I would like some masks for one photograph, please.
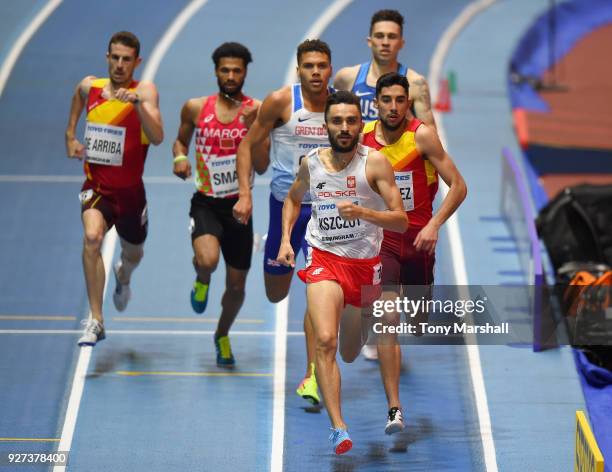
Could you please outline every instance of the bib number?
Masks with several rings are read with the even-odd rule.
[[[102,165],[117,166],[121,166],[123,162],[123,153],[125,141],[126,128],[105,124],[87,122],[85,132],[86,161]]]
[[[365,230],[360,220],[356,219],[351,221],[343,219],[340,215],[335,203],[332,199],[316,202],[317,227],[320,235],[321,241],[326,243],[352,241],[362,238]],[[359,201],[353,201],[353,203],[358,205]]]
[[[395,177],[396,183],[400,191],[402,199],[403,207],[405,211],[410,211],[414,209],[414,191],[413,184],[412,171],[405,171],[403,172],[395,172]]]

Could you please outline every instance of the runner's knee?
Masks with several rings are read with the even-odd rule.
[[[266,295],[269,301],[273,303],[277,303],[284,299],[288,295],[288,290],[281,286],[270,286],[266,285]]]
[[[316,343],[317,351],[327,355],[331,354],[335,354],[337,347],[337,335],[336,335],[330,331],[323,331],[316,334]]]
[[[129,249],[124,248],[122,252],[122,259],[126,262],[136,265],[141,261],[144,255],[144,244],[138,245],[131,245]]]
[[[217,253],[216,255],[206,251],[195,251],[195,263],[199,268],[207,270],[211,272],[215,270],[218,264],[219,260],[219,256]]]
[[[233,297],[237,298],[239,297],[243,298],[245,294],[245,280],[232,280],[228,282],[226,288],[227,293]]]
[[[95,229],[86,229],[84,236],[84,246],[86,250],[91,251],[100,251],[104,237],[103,231]]]

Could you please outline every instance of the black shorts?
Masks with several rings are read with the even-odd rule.
[[[190,216],[191,220],[190,227],[192,242],[200,236],[208,234],[215,236],[219,240],[222,253],[226,264],[238,270],[246,270],[250,268],[253,244],[253,235],[252,218],[250,218],[248,224],[244,225],[236,220],[233,216],[232,210],[238,198],[213,198],[196,191],[191,200]]]
[[[114,225],[119,236],[126,241],[132,244],[137,245],[143,244],[147,236],[148,226],[148,217],[146,196],[144,186],[140,184],[134,187],[114,189],[103,189],[87,179],[82,187],[79,197],[81,202],[81,213],[90,209],[96,209],[101,212],[109,229]]]

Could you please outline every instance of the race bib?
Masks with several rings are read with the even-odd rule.
[[[212,196],[219,198],[238,195],[239,191],[239,185],[236,164],[236,154],[221,157],[213,156],[204,156],[209,174]],[[251,173],[250,180],[253,185],[254,173]]]
[[[106,124],[87,122],[86,125],[84,142],[86,150],[86,160],[91,163],[114,166],[122,166],[126,128]]]
[[[321,241],[326,243],[337,242],[352,241],[363,237],[365,230],[361,221],[357,219],[350,221],[343,219],[339,214],[336,204],[333,200],[324,200],[312,204],[316,206],[317,226]],[[359,200],[352,200],[354,204],[359,205]]]
[[[405,211],[410,211],[414,209],[413,181],[412,176],[412,171],[404,171],[402,172],[395,172],[395,177],[396,183],[400,191],[402,199],[403,207]]]

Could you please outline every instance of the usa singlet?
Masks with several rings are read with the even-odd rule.
[[[374,105],[374,101],[376,97],[376,88],[367,84],[367,76],[371,65],[371,61],[361,64],[356,78],[351,91],[357,95],[360,99],[360,101],[362,116],[364,122],[369,122],[378,118],[378,110]],[[398,74],[405,76],[408,68],[398,63]]]

